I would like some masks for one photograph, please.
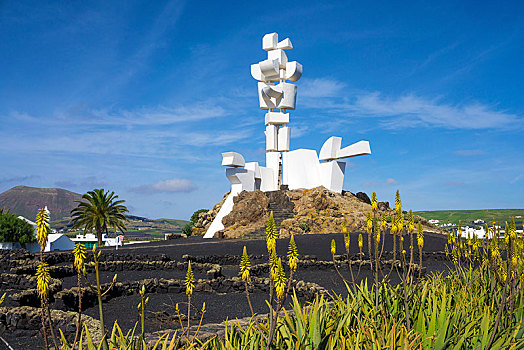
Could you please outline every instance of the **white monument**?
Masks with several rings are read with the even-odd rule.
[[[226,175],[231,183],[231,191],[203,238],[212,238],[216,232],[223,229],[222,219],[233,210],[233,198],[242,191],[274,191],[280,189],[280,185],[287,185],[290,190],[300,188],[309,189],[322,186],[334,192],[342,193],[346,163],[339,159],[371,154],[369,141],[361,141],[341,149],[342,137],[332,136],[324,143],[318,156],[316,150],[300,149],[290,151],[290,127],[288,127],[290,116],[287,111],[294,110],[296,106],[297,86],[292,83],[300,79],[303,69],[301,64],[295,61],[288,61],[286,51],[294,48],[289,38],[279,41],[277,32],[264,35],[261,46],[267,53],[267,59],[255,64],[251,65],[251,74],[258,82],[258,93],[260,109],[265,110],[266,163],[264,167],[255,162],[246,163],[242,155],[235,152],[222,152],[222,165],[227,167]]]

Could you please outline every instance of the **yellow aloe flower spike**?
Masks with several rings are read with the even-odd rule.
[[[417,233],[417,242],[420,249],[422,249],[424,244],[424,235],[422,225],[420,221],[418,222]]]
[[[511,238],[515,240],[517,238],[516,231],[516,226],[514,217],[512,217],[510,223],[509,230],[509,234]]]
[[[397,232],[396,218],[395,216],[393,223],[392,221],[391,232],[394,236]]]
[[[376,193],[374,192],[373,191],[371,201],[372,211],[374,211],[378,210],[378,206]]]
[[[276,250],[274,249],[272,249],[269,258],[270,272],[272,279],[275,280],[276,273],[278,268],[278,258],[276,254]]]
[[[278,299],[281,299],[284,293],[285,289],[285,285],[286,281],[285,274],[281,261],[281,259],[279,259],[277,265],[277,270],[275,278],[275,287],[276,295]]]
[[[362,234],[359,234],[358,241],[358,245],[360,250],[362,249],[363,245],[363,238]]]
[[[73,250],[74,260],[74,266],[78,273],[81,273],[84,267],[84,264],[86,256],[86,251],[85,246],[81,243],[76,243]]]
[[[298,263],[298,250],[296,244],[294,240],[294,235],[292,235],[290,241],[288,249],[288,254],[287,254],[289,265],[291,271],[296,271]]]
[[[387,226],[387,222],[386,217],[384,213],[382,213],[380,217],[380,226],[381,230],[385,230]]]
[[[402,211],[400,211],[397,215],[396,219],[397,231],[400,234],[402,232],[403,228],[404,219]]]
[[[368,234],[370,234],[372,233],[373,225],[373,218],[371,213],[369,212],[367,213],[366,222],[366,230]]]
[[[273,212],[271,211],[266,228],[266,240],[268,252],[269,252],[276,247],[276,239],[278,238],[278,234],[275,223],[273,215]]]
[[[244,246],[243,251],[243,252],[240,263],[240,267],[242,279],[243,281],[248,282],[250,279],[250,270],[251,266],[247,252],[246,246]]]
[[[380,235],[381,231],[380,230],[380,226],[376,223],[375,222],[374,227],[375,239],[378,244],[380,241]]]
[[[49,282],[50,278],[49,267],[47,263],[41,263],[37,268],[36,274],[37,278],[37,292],[40,298],[46,298],[48,294],[49,290]]]
[[[347,232],[344,236],[344,241],[345,247],[347,252],[349,253],[350,243],[350,236]]]
[[[408,215],[408,229],[410,233],[414,232],[415,226],[414,222],[414,218],[412,210],[410,208]]]
[[[397,188],[395,199],[395,210],[398,212],[402,213],[401,206],[402,205],[401,202],[399,190]]]
[[[36,215],[37,233],[37,238],[38,242],[40,245],[42,250],[44,250],[47,244],[48,239],[48,235],[50,231],[49,222],[49,216],[46,210],[44,209],[38,209],[37,216]]]
[[[194,287],[194,275],[191,267],[191,263],[189,260],[188,265],[188,267],[184,283],[186,288],[186,295],[190,296],[191,295],[192,295]]]
[[[331,244],[331,254],[334,255],[336,254],[336,244],[334,239],[332,239]]]

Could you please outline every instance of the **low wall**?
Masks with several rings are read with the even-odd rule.
[[[184,280],[174,279],[158,279],[154,278],[139,281],[116,283],[113,287],[103,298],[103,302],[122,296],[137,295],[140,289],[144,286],[147,294],[185,293]],[[210,280],[198,279],[195,283],[194,293],[245,293],[245,287],[243,282],[240,277],[234,277],[232,278],[221,278]],[[54,296],[53,308],[63,310],[69,310],[74,311],[78,309],[78,295],[76,287],[57,292]],[[316,293],[324,293],[325,289],[317,284],[308,282],[299,281],[294,281],[292,284],[295,288],[297,296],[309,301],[314,299]],[[255,278],[248,283],[250,292],[258,292],[269,293],[269,278]],[[88,308],[97,305],[97,296],[88,288],[82,288],[82,308]],[[110,285],[105,283],[102,287],[103,291]]]

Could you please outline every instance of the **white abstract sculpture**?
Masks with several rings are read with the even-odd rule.
[[[274,191],[279,189],[281,185],[287,185],[289,189],[308,189],[321,186],[338,193],[342,193],[346,163],[338,160],[372,153],[368,141],[361,141],[341,149],[342,138],[333,136],[324,143],[318,156],[315,150],[301,149],[290,151],[290,138],[291,130],[287,125],[290,121],[290,116],[287,111],[296,109],[297,86],[289,82],[297,82],[302,75],[303,69],[302,65],[295,61],[289,61],[285,51],[294,48],[289,38],[279,41],[277,32],[264,35],[261,46],[267,53],[267,59],[255,64],[251,65],[251,76],[258,81],[259,108],[266,111],[265,117],[266,155],[266,167],[261,166],[256,162],[245,163],[244,158],[239,153],[233,152],[222,153],[222,165],[227,167],[226,175],[231,184],[231,191],[203,238],[212,238],[216,232],[223,229],[222,219],[233,210],[233,198],[242,191]]]

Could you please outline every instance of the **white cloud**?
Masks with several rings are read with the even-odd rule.
[[[333,97],[338,96],[339,92],[344,89],[346,85],[338,80],[327,78],[317,78],[315,79],[304,79],[301,83],[299,88],[299,92],[300,96],[318,98],[329,97]]]
[[[419,127],[417,126],[468,129],[504,128],[516,125],[520,119],[517,115],[495,110],[488,106],[477,103],[472,104],[454,105],[442,103],[437,99],[429,99],[412,95],[408,95],[395,98],[382,97],[381,94],[375,92],[358,96],[354,104],[347,106],[347,110],[353,110],[356,115],[384,118],[383,125],[392,128]]]
[[[492,106],[476,102],[451,104],[444,102],[442,98],[430,98],[409,94],[398,96],[385,96],[379,92],[369,92],[365,91],[355,92],[347,91],[345,84],[336,80],[327,78],[318,78],[306,82],[300,89],[300,94],[307,97],[304,102],[308,108],[321,109],[329,114],[329,122],[334,123],[345,123],[348,118],[375,118],[380,119],[379,125],[384,128],[397,129],[419,127],[431,127],[451,129],[500,129],[515,128],[522,125],[522,116],[508,111],[499,110]],[[322,98],[321,104],[314,98]]]
[[[484,154],[483,150],[475,149],[473,150],[458,150],[454,152],[455,154],[465,156],[471,156]]]
[[[144,194],[164,193],[183,192],[191,192],[197,189],[196,188],[191,179],[178,179],[176,178],[158,182],[153,184],[147,184],[136,187],[130,189],[130,191],[137,193]]]

